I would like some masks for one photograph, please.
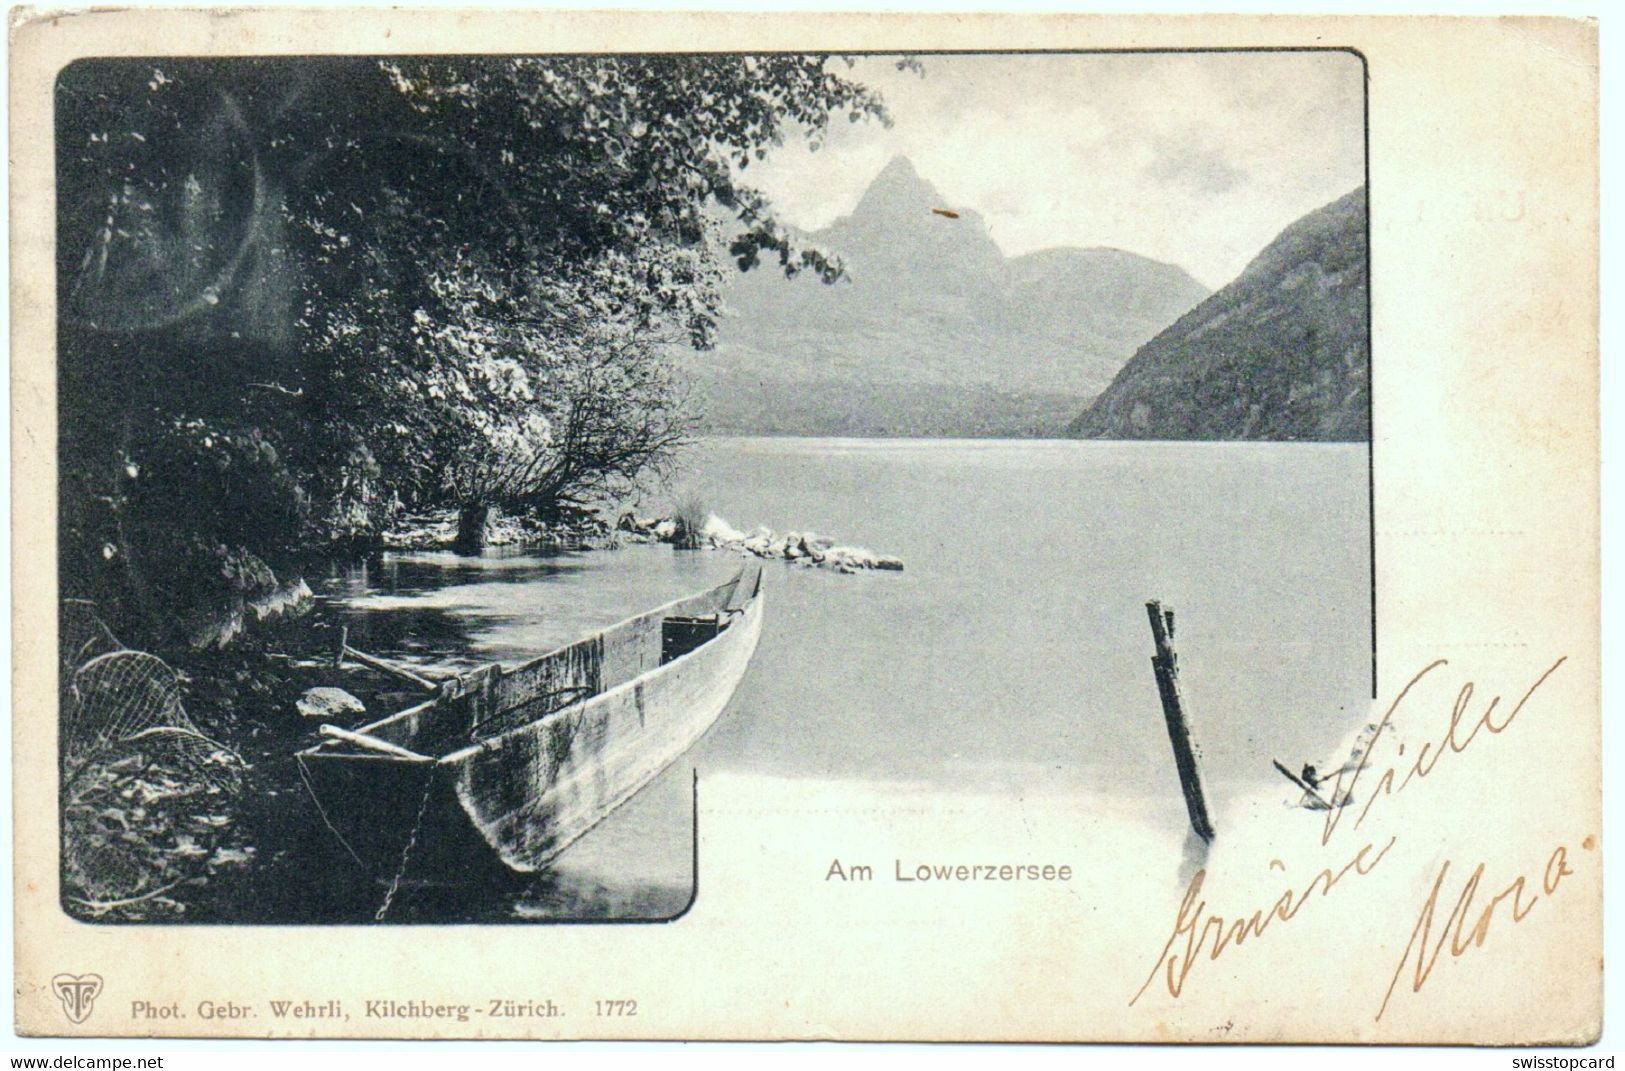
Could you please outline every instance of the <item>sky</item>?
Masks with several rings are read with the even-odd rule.
[[[921,57],[924,74],[897,70],[895,59],[861,58],[848,74],[883,94],[894,126],[836,118],[818,152],[793,138],[741,176],[770,195],[785,223],[816,230],[851,210],[871,179],[896,155],[902,154],[941,192],[949,208],[971,208],[986,217],[993,240],[1010,256],[1055,246],[1111,246],[1182,266],[1209,288],[1227,284],[1286,224],[1359,186],[1364,172],[1362,65],[1351,53],[1121,54]]]

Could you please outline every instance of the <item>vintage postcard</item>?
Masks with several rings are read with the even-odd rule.
[[[1596,24],[1555,20],[621,14],[292,10],[13,12],[11,66],[16,1029],[30,1035],[436,1038],[671,1038],[1587,1044],[1602,1028]]]

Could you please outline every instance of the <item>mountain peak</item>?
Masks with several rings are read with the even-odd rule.
[[[874,181],[879,182],[883,180],[921,182],[918,172],[912,163],[905,155],[898,154],[893,156],[879,173]]]
[[[922,178],[907,157],[899,155],[892,158],[870,183],[852,214],[856,217],[895,216],[922,213],[933,207],[941,207],[941,196],[932,184]]]

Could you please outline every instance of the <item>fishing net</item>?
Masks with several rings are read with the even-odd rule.
[[[59,760],[61,765],[62,875],[65,898],[86,914],[149,917],[183,911],[180,902],[163,895],[224,862],[239,861],[244,850],[230,847],[231,801],[240,792],[245,765],[239,755],[204,733],[183,708],[179,675],[162,658],[122,647],[88,607],[64,607],[61,638],[65,685],[60,708]]]

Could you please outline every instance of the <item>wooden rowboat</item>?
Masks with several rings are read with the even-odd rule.
[[[356,863],[387,883],[456,883],[500,865],[521,874],[541,869],[671,764],[708,730],[730,700],[758,643],[762,620],[761,568],[702,593],[669,603],[509,670],[490,664],[443,683],[434,698],[350,731],[324,725],[322,742],[296,755],[302,776],[326,824]]]

